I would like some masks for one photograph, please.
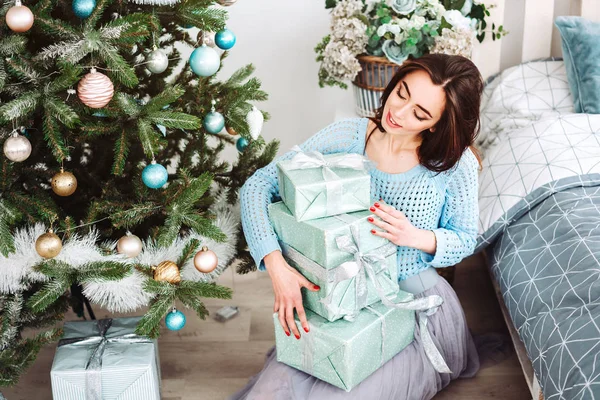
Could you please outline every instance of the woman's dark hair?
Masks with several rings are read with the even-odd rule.
[[[380,131],[384,132],[382,124],[383,111],[386,101],[401,79],[411,72],[421,70],[427,72],[434,84],[440,86],[444,89],[446,96],[445,108],[437,124],[434,131],[426,130],[420,133],[422,142],[417,151],[420,163],[430,170],[437,172],[442,172],[448,170],[454,166],[467,148],[471,147],[481,164],[481,158],[473,144],[480,128],[479,113],[481,96],[483,89],[483,80],[479,71],[472,61],[464,57],[456,55],[434,54],[427,54],[418,58],[406,61],[395,74],[381,96],[381,105],[370,119],[376,124]],[[374,130],[369,133],[365,143],[365,147],[371,135]]]

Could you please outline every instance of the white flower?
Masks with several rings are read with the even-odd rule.
[[[390,32],[395,35],[399,34],[401,30],[401,27],[397,24],[387,23],[380,26],[377,31],[377,35],[381,37],[382,37],[386,34],[384,33]]]
[[[473,5],[473,0],[466,0],[463,6],[460,11],[463,16],[465,16],[471,12],[471,9]]]
[[[393,10],[397,13],[403,15],[408,15],[416,9],[417,4],[417,0],[387,0],[387,4],[390,5]]]
[[[363,4],[361,0],[340,0],[336,5],[332,11],[332,19],[345,18],[349,18],[361,12],[363,7]]]
[[[339,80],[353,80],[361,68],[355,54],[346,46],[339,42],[331,42],[325,47],[324,56],[322,67],[332,76]]]
[[[453,55],[459,55],[470,58],[472,52],[474,37],[475,33],[469,29],[452,29],[444,28],[441,35],[435,38],[435,44],[430,50],[431,53],[439,53]]]
[[[456,10],[447,10],[443,16],[449,24],[451,24],[454,28],[459,29],[471,29],[471,19],[462,15],[460,11]]]
[[[421,30],[422,28],[426,23],[427,22],[425,18],[421,16],[415,15],[413,15],[410,20],[410,22],[409,27],[417,30]]]
[[[341,18],[332,20],[331,33],[331,42],[339,42],[350,49],[354,53],[359,54],[365,50],[368,41],[368,37],[366,33],[367,27],[362,21],[356,18]]]

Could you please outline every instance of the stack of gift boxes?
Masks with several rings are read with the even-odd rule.
[[[278,162],[277,167],[281,201],[269,205],[269,218],[279,239],[285,260],[310,281],[321,288],[316,292],[301,289],[310,331],[299,338],[286,335],[279,322],[278,313],[273,314],[276,334],[277,360],[348,391],[371,374],[414,340],[415,310],[388,307],[380,301],[385,297],[386,303],[409,302],[414,299],[411,294],[399,290],[397,280],[396,245],[383,238],[370,233],[372,226],[366,219],[373,214],[368,210],[372,200],[370,194],[370,175],[367,170],[364,157],[357,154],[335,154],[305,153],[296,147],[297,153],[292,159]],[[296,317],[297,328],[302,331],[300,320]]]

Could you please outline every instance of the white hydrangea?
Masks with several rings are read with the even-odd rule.
[[[459,29],[472,29],[472,21],[470,18],[463,16],[459,10],[447,10],[443,16],[449,24],[451,24],[454,28]]]
[[[431,53],[439,53],[453,55],[460,55],[469,58],[471,57],[475,33],[470,29],[455,28],[453,29],[444,28],[441,35],[435,38],[435,44],[430,50]]]
[[[361,68],[355,53],[351,51],[348,47],[337,41],[331,41],[326,47],[324,53],[324,58],[322,66],[331,76],[341,80],[353,80]]]
[[[356,18],[341,18],[332,20],[331,33],[331,42],[339,42],[346,46],[354,53],[359,54],[365,50],[368,41],[368,37],[366,33],[367,27],[362,21]]]
[[[353,16],[358,13],[361,13],[363,6],[363,2],[360,0],[340,0],[332,10],[332,16],[334,20],[337,19],[349,18]]]

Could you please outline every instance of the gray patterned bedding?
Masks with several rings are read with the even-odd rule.
[[[479,235],[476,252],[486,248],[493,274],[500,288],[512,321],[524,344],[546,399],[600,399],[600,115],[574,114],[562,61],[539,61],[518,66],[504,72],[487,86],[482,111],[482,133],[477,144],[484,150],[484,167],[480,175],[480,212]]]

